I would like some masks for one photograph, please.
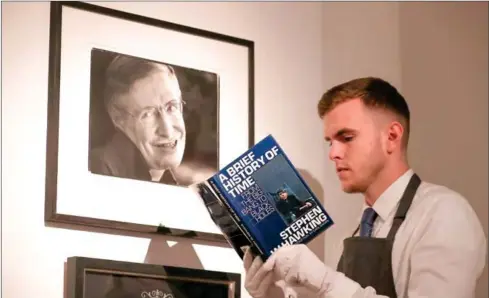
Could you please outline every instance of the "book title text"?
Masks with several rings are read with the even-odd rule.
[[[226,191],[234,198],[250,187],[256,184],[251,175],[272,159],[278,155],[279,149],[276,145],[259,157],[255,157],[254,152],[251,151],[226,169],[225,173],[219,173],[219,180]]]
[[[294,244],[299,242],[307,236],[309,236],[323,226],[328,220],[328,218],[321,208],[320,206],[315,206],[304,215],[300,217],[291,224],[284,230],[280,232],[280,236],[283,241],[278,247],[274,248],[271,252],[272,253],[279,248],[283,246],[290,245]]]

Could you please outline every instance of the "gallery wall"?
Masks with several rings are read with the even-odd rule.
[[[487,4],[457,4],[383,3],[147,3],[98,3],[105,6],[244,38],[255,41],[256,140],[270,133],[274,134],[324,202],[337,224],[311,245],[316,254],[334,267],[339,256],[338,243],[353,228],[361,202],[360,196],[342,194],[332,166],[327,160],[327,147],[322,140],[321,122],[316,117],[315,104],[324,90],[339,82],[358,76],[377,75],[392,81],[407,97],[413,111],[414,126],[410,157],[415,167],[423,178],[450,186],[466,195],[487,228],[487,25]],[[115,232],[86,228],[70,229],[48,228],[44,226],[44,196],[49,17],[49,3],[2,3],[2,147],[3,151],[2,202],[2,295],[7,298],[20,296],[63,297],[64,263],[67,257],[76,255],[125,261],[145,262],[243,273],[241,262],[230,248],[210,243],[158,237],[151,238],[133,234],[119,235]],[[480,284],[477,297],[487,297],[487,270]],[[434,164],[429,168],[426,159]],[[468,20],[477,21],[468,26]]]
[[[451,187],[466,197],[481,221],[486,235],[488,231],[488,66],[488,2],[455,3],[407,3],[401,3],[400,16],[401,56],[402,60],[401,73],[403,90],[413,109],[413,136],[409,154],[414,167],[424,179]],[[478,284],[477,297],[488,297],[488,267],[486,266]]]

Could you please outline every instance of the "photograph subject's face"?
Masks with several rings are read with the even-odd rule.
[[[125,133],[129,137],[139,150],[150,168],[158,170],[173,168],[178,166],[181,162],[185,147],[186,133],[182,110],[183,106],[178,80],[162,72],[153,72],[152,74],[138,81],[134,84],[124,100],[129,115],[122,126]]]
[[[337,175],[344,191],[349,193],[360,192],[364,192],[370,184],[375,176],[382,168],[384,164],[385,156],[382,150],[380,132],[376,125],[371,112],[363,103],[359,98],[342,103],[326,114],[323,119],[325,140],[329,143],[330,147],[329,154],[329,159],[333,161],[335,165]]]

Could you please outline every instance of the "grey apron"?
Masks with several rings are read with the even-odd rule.
[[[401,199],[391,228],[386,238],[362,237],[354,237],[359,228],[358,226],[353,235],[354,236],[345,239],[343,252],[337,267],[337,271],[341,272],[364,287],[370,286],[375,289],[377,294],[384,295],[391,298],[397,298],[392,271],[392,249],[396,233],[403,221],[411,204],[415,194],[421,182],[419,176],[414,174],[411,178]]]

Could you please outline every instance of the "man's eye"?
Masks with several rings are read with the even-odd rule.
[[[352,140],[353,140],[353,136],[344,136],[344,141],[348,142]]]
[[[177,104],[171,103],[173,104],[169,104],[167,108],[167,111],[170,112],[175,112],[178,108]]]
[[[154,116],[155,112],[154,110],[148,110],[144,112],[143,113],[141,116],[143,119],[146,118]]]
[[[179,111],[180,109],[180,102],[176,101],[172,101],[172,102],[167,103],[165,107],[165,111],[168,113],[175,113]]]

